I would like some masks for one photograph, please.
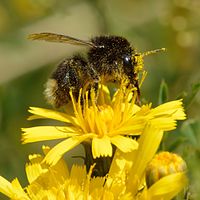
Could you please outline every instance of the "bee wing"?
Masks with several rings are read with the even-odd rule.
[[[96,47],[96,45],[89,41],[86,41],[75,38],[68,36],[65,35],[52,33],[44,32],[45,33],[40,33],[30,34],[28,37],[28,39],[35,40],[42,40],[50,42],[55,42],[66,43],[74,45],[83,45],[91,47]]]

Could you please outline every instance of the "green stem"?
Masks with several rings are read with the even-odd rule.
[[[89,143],[83,143],[83,144],[85,151],[85,163],[87,171],[88,173],[90,168],[94,163],[95,165],[92,175],[94,177],[100,176],[101,177],[105,176],[109,171],[110,167],[113,157],[102,157],[94,159],[92,155],[91,146]]]

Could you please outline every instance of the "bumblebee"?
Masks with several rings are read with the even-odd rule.
[[[74,96],[78,99],[79,91],[82,87],[84,91],[90,90],[92,88],[98,88],[99,83],[115,82],[120,83],[124,80],[126,80],[127,87],[133,87],[137,89],[138,97],[140,96],[140,91],[138,81],[138,76],[139,72],[143,69],[143,57],[150,54],[165,50],[164,48],[159,49],[142,53],[137,53],[135,49],[125,38],[117,36],[100,36],[92,38],[90,41],[86,41],[78,39],[68,36],[59,34],[51,33],[35,33],[37,34],[32,34],[27,38],[34,40],[42,40],[52,42],[58,42],[70,44],[75,45],[83,45],[89,48],[85,59],[83,56],[77,55],[73,56],[64,60],[58,65],[56,69],[52,74],[46,84],[45,94],[47,101],[51,104],[56,107],[60,107],[66,104],[70,101],[70,97],[69,92],[72,89]]]

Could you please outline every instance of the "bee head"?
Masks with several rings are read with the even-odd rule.
[[[137,53],[135,49],[131,45],[125,38],[117,36],[100,36],[92,39],[91,42],[95,46],[89,49],[88,56],[89,62],[93,68],[94,67],[98,74],[108,81],[112,80],[119,81],[124,78],[128,79],[131,82],[135,82],[136,77],[138,73],[143,69],[144,64],[143,60],[144,56],[152,54],[161,51],[165,50],[164,48],[155,50],[142,53]]]
[[[109,73],[109,70],[113,71],[123,65],[123,63],[129,65],[130,59],[131,61],[131,56],[133,53],[133,49],[132,49],[130,44],[125,38],[117,36],[99,36],[101,37],[96,37],[92,39],[92,42],[96,47],[90,49],[90,50],[88,54],[90,63],[92,63],[97,69],[102,70],[106,71],[104,72]]]

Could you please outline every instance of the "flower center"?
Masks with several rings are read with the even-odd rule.
[[[111,107],[107,105],[98,106],[98,107],[95,105],[90,106],[86,111],[85,109],[84,116],[84,121],[87,132],[95,133],[96,134],[100,137],[102,137],[108,133],[109,131],[109,125],[111,122],[113,118],[114,113]]]

